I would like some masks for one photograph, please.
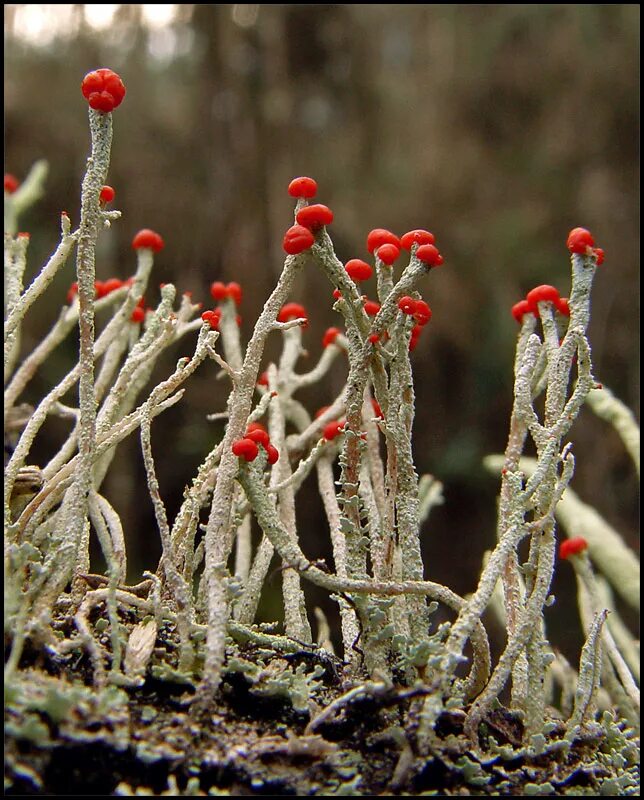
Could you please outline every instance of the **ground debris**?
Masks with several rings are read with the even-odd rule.
[[[5,687],[5,794],[77,794],[177,796],[250,795],[493,795],[637,794],[637,747],[630,731],[609,716],[602,720],[603,737],[588,735],[559,748],[560,725],[553,721],[548,734],[522,747],[520,721],[500,706],[486,719],[482,750],[476,749],[463,733],[464,710],[447,710],[438,718],[431,753],[419,755],[410,707],[427,693],[427,687],[381,686],[351,689],[337,680],[337,668],[320,655],[291,656],[250,645],[230,645],[224,682],[212,710],[198,715],[191,708],[194,681],[176,672],[171,639],[151,652],[147,626],[132,620],[129,634],[135,653],[145,656],[135,662],[139,681],[93,688],[86,658],[33,663],[14,674]],[[334,704],[337,711],[327,720],[322,712]]]

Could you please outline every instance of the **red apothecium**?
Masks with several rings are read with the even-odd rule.
[[[309,177],[303,176],[292,179],[288,187],[288,194],[293,197],[309,199],[315,196],[317,192],[317,184],[315,180]]]
[[[114,188],[108,185],[104,185],[101,190],[99,196],[99,200],[102,204],[106,204],[112,202],[115,197],[115,192]]]
[[[438,249],[434,244],[424,244],[419,246],[416,252],[416,257],[431,267],[439,266],[443,264],[444,260]]]
[[[91,108],[105,113],[110,112],[120,105],[126,93],[126,89],[119,75],[110,69],[102,68],[86,74],[81,85],[81,89]]]
[[[566,246],[571,253],[582,254],[586,254],[589,248],[594,247],[594,239],[591,233],[586,228],[578,227],[571,230],[567,238]]]
[[[400,249],[400,241],[398,237],[390,231],[386,229],[381,229],[377,228],[370,231],[367,237],[367,249],[371,254],[378,248],[385,244],[392,244]]]
[[[564,540],[560,545],[559,550],[559,555],[560,559],[568,559],[570,556],[577,555],[587,549],[588,544],[585,538],[580,536]]]
[[[370,278],[373,272],[372,267],[364,261],[359,259],[351,259],[345,264],[345,269],[349,276],[356,282],[364,281]]]
[[[401,247],[407,250],[411,250],[412,245],[416,242],[418,245],[429,244],[435,244],[435,236],[430,232],[423,229],[417,229],[405,233],[400,239]]]
[[[137,250],[145,248],[150,249],[155,252],[161,251],[165,245],[164,241],[160,235],[151,229],[141,229],[134,237],[132,241],[132,248]]]
[[[283,248],[288,255],[296,255],[308,249],[314,244],[315,238],[312,232],[306,227],[298,224],[290,227],[285,233],[283,240]]]
[[[385,243],[376,249],[375,253],[378,259],[379,259],[385,264],[389,266],[393,265],[400,255],[400,248],[396,245],[392,243]]]
[[[257,456],[259,451],[257,443],[247,437],[235,441],[232,445],[232,452],[237,456],[244,459],[245,461],[250,462],[254,460]]]
[[[296,215],[296,222],[301,225],[315,232],[321,228],[332,223],[334,216],[330,208],[322,204],[315,204],[302,207]]]

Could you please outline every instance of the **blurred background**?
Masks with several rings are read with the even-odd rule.
[[[639,4],[331,5],[302,4],[6,4],[5,9],[5,170],[22,179],[36,158],[50,162],[46,196],[22,220],[21,229],[31,231],[30,264],[34,271],[56,245],[60,210],[66,209],[77,225],[80,187],[89,145],[86,104],[79,90],[83,75],[105,65],[121,73],[128,94],[115,115],[110,181],[124,218],[101,238],[96,275],[126,277],[133,272],[132,234],[144,226],[159,231],[166,241],[147,300],[156,305],[159,282],[172,282],[208,305],[210,282],[238,280],[244,288],[242,332],[245,338],[281,270],[283,232],[292,222],[293,203],[285,191],[292,177],[309,174],[319,182],[319,199],[336,213],[331,232],[340,259],[367,258],[365,239],[370,228],[387,227],[399,234],[418,226],[435,232],[446,265],[430,274],[422,293],[435,312],[413,355],[417,400],[415,446],[418,471],[431,473],[444,483],[445,504],[434,511],[422,531],[428,576],[464,594],[475,588],[483,554],[494,542],[496,479],[483,472],[482,457],[505,448],[512,397],[512,366],[517,327],[509,308],[537,284],[552,283],[567,297],[570,279],[566,235],[575,225],[589,228],[607,256],[596,277],[590,332],[596,377],[639,414]],[[572,486],[638,549],[638,488],[632,468],[615,433],[585,408],[572,431],[578,467]],[[223,432],[204,415],[225,409],[225,388],[209,367],[195,377],[184,401],[153,428],[160,481],[170,514],[175,512],[199,462]],[[123,516],[130,541],[133,581],[157,563],[159,546],[136,439],[123,443],[104,492]],[[325,328],[338,323],[327,281],[311,266],[291,297],[311,309],[306,370],[317,361]],[[579,642],[573,571],[563,562],[554,577],[557,602],[547,617],[555,642],[576,662]],[[305,486],[298,513],[304,548],[311,557],[329,557],[329,547],[321,505],[312,486]],[[32,314],[23,342],[28,350],[56,319],[74,274],[71,262]],[[24,400],[35,400],[75,362],[74,341],[41,370]],[[344,382],[345,365],[339,362],[327,381],[301,397],[312,411],[332,400]],[[46,462],[66,431],[54,420],[37,442],[32,462]],[[271,620],[280,614],[277,576],[263,598],[261,616]],[[158,366],[161,378],[192,345],[184,342]],[[307,595],[333,615],[333,603],[306,586]],[[276,336],[265,361],[280,353]]]

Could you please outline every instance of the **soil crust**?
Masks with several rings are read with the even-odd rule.
[[[351,688],[342,682],[342,662],[324,651],[305,648],[280,653],[252,644],[230,646],[222,687],[208,712],[196,712],[194,684],[166,665],[170,638],[164,648],[157,648],[139,685],[94,687],[95,675],[89,657],[77,651],[64,662],[27,649],[20,669],[5,685],[5,794],[10,795],[281,795],[446,795],[601,794],[615,777],[606,758],[599,757],[606,742],[598,730],[577,741],[564,753],[541,741],[541,747],[521,748],[522,722],[501,706],[487,717],[477,748],[462,734],[463,710],[444,711],[437,720],[429,746],[422,751],[417,736],[419,712],[430,689],[419,686],[365,684],[365,691],[321,713]],[[553,740],[562,733],[562,724],[554,720],[550,727]]]

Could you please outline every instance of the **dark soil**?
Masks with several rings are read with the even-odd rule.
[[[312,719],[349,688],[342,681],[342,663],[324,652],[307,649],[291,653],[270,653],[251,645],[230,647],[227,672],[213,707],[206,713],[196,711],[194,688],[168,671],[148,671],[142,686],[126,688],[110,686],[98,691],[92,687],[93,675],[88,657],[76,653],[65,664],[27,649],[20,670],[6,688],[5,793],[11,795],[248,795],[523,795],[604,794],[617,774],[601,751],[608,751],[606,738],[596,731],[585,740],[576,741],[568,752],[534,752],[521,747],[522,723],[503,707],[496,708],[483,725],[478,749],[462,735],[463,711],[444,712],[438,719],[430,749],[420,753],[416,735],[418,714],[428,688],[394,686],[376,695],[360,694],[330,717],[306,730]],[[283,686],[309,686],[309,696],[292,695]],[[553,724],[552,737],[561,736],[562,725]]]

